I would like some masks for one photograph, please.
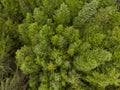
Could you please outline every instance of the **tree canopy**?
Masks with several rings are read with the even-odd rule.
[[[0,0],[0,83],[0,89],[3,90],[65,90],[120,90],[120,28],[120,21],[119,2],[115,0],[8,0]]]

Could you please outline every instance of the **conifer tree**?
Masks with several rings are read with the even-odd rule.
[[[119,90],[120,88],[120,52],[120,13],[117,6],[115,4],[115,0],[13,0],[9,1],[5,0],[0,0],[0,83],[0,88],[4,90],[4,89],[13,90],[21,90],[21,88],[25,90]],[[23,87],[21,82],[25,80]],[[21,74],[21,78],[19,77]]]
[[[93,15],[97,12],[98,3],[100,3],[96,0],[93,0],[93,1],[89,3],[84,5],[80,11],[79,10],[78,15],[79,16],[75,17],[74,22],[74,26],[77,27],[81,27],[81,25],[82,25]]]

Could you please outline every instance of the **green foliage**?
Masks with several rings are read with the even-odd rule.
[[[19,4],[21,9],[20,9],[24,16],[26,13],[26,12],[30,12],[31,10],[31,8],[29,4],[28,0],[19,0]]]
[[[120,74],[116,72],[114,68],[112,68],[112,70],[105,73],[101,73],[103,74],[96,72],[94,72],[90,75],[86,77],[86,80],[89,82],[95,84],[93,85],[98,85],[98,87],[101,87],[105,89],[106,86],[110,85],[114,85],[119,86],[120,81],[119,78]],[[98,82],[98,80],[99,80],[99,81]]]
[[[53,0],[13,0],[9,1],[5,0],[0,0],[0,83],[0,89],[5,90],[116,90],[120,88],[120,44],[120,13],[115,5],[115,0]],[[25,75],[21,74],[24,73]],[[18,70],[18,72],[15,71]]]
[[[79,51],[77,50],[80,46],[82,42],[81,40],[79,40],[75,41],[74,43],[72,43],[69,45],[67,53],[71,56],[75,56],[73,55]]]
[[[22,89],[22,90],[26,90],[27,84],[24,83],[26,82],[25,75],[24,75],[19,72],[18,71],[14,73],[14,76],[13,77],[7,78],[4,81],[3,80],[1,81],[0,90],[21,90]],[[25,85],[24,84],[25,84]]]
[[[45,24],[47,20],[47,16],[42,10],[41,12],[39,8],[35,8],[34,12],[34,16],[33,16],[35,21],[36,21],[41,24]]]
[[[46,14],[50,17],[53,17],[53,15],[56,9],[60,7],[60,6],[63,2],[63,0],[53,0],[55,1],[51,0],[42,0],[42,8],[45,13]],[[38,0],[38,1],[39,1],[40,0]]]
[[[107,6],[107,4],[105,8],[100,8],[101,2],[94,0],[86,4],[82,3],[87,1],[80,2],[76,0],[68,1],[67,0],[64,2],[62,1],[53,6],[54,2],[50,2],[46,0],[42,0],[43,6],[44,7],[34,8],[33,13],[28,13],[23,23],[19,25],[18,31],[19,29],[20,39],[24,42],[24,46],[16,52],[16,63],[19,68],[26,74],[30,74],[29,82],[30,90],[67,90],[65,89],[74,90],[85,90],[91,86],[91,90],[95,90],[95,87],[99,89],[101,88],[104,89],[110,85],[119,86],[119,75],[117,67],[118,67],[117,62],[119,61],[119,57],[116,56],[120,53],[113,51],[116,49],[111,49],[111,45],[112,46],[119,43],[119,33],[118,29],[111,31],[109,29],[115,28],[113,26],[119,26],[118,22],[112,26],[111,24],[118,15],[119,19],[119,15],[114,6]],[[113,61],[115,66],[113,66],[111,70],[109,67]],[[108,30],[107,30],[105,25],[111,25]],[[75,10],[74,12],[72,4],[75,5]],[[75,27],[80,27],[80,30],[75,28]],[[108,45],[110,47],[106,48]],[[112,20],[111,22],[108,20]],[[48,7],[45,6],[48,5]],[[112,35],[112,37],[109,36]],[[78,17],[77,15],[78,12]],[[114,75],[114,80],[113,78]]]
[[[66,25],[67,24],[70,22],[70,12],[67,6],[67,4],[66,6],[64,2],[62,5],[61,3],[60,9],[56,10],[54,18],[55,22],[58,24]]]
[[[80,11],[79,10],[78,15],[79,16],[75,17],[74,22],[73,22],[75,27],[81,27],[81,25],[82,25],[91,17],[97,12],[97,9],[99,1],[95,0],[93,0],[93,1],[89,3],[84,5]]]
[[[105,61],[110,61],[111,59],[111,55],[112,57],[111,53],[108,52],[104,50],[98,49],[94,49],[96,50],[89,50],[85,52],[84,53],[79,55],[80,56],[75,57],[74,66],[75,66],[77,70],[85,72],[86,71],[92,71],[90,70],[94,69],[100,65],[105,63]]]
[[[94,17],[93,17],[89,20],[89,24],[90,26],[93,25],[98,25],[103,26],[104,29],[113,29],[114,27],[119,25],[120,20],[119,17],[120,19],[119,15],[120,16],[118,12],[117,11],[116,7],[114,6],[110,6],[106,7],[102,8],[104,7],[102,7],[98,9],[98,13],[95,14]]]
[[[69,9],[72,17],[72,19],[76,16],[77,16],[78,11],[82,8],[83,2],[82,0],[65,0],[65,2]]]
[[[19,43],[17,40],[17,37],[18,33],[16,31],[17,28],[15,24],[14,25],[11,19],[6,20],[2,18],[0,18],[0,80],[2,80],[4,78],[8,77],[9,74],[10,76],[13,72],[13,68],[14,70],[15,66],[13,66],[15,62],[15,58],[11,56],[15,55],[14,54]]]
[[[97,25],[95,26],[93,26],[89,27],[85,30],[83,36],[84,34],[84,36],[83,40],[90,43],[91,44],[93,48],[95,48],[101,45],[104,40],[105,36],[105,35],[102,30],[102,28]]]
[[[1,0],[2,5],[6,8],[3,8],[10,14],[16,15],[17,10],[19,10],[18,6],[19,7],[18,1],[16,0],[9,1],[5,0]]]
[[[37,65],[33,64],[35,63],[34,60],[34,55],[30,49],[31,48],[29,48],[25,46],[23,47],[19,50],[16,52],[17,56],[16,59],[20,61],[17,62],[17,65],[19,65],[21,70],[25,71],[23,72],[26,73],[32,73],[38,71],[38,69]]]
[[[116,4],[114,3],[118,3],[114,1],[120,1],[118,0],[110,0],[112,1],[108,0],[100,0],[101,3],[100,4],[101,7],[108,6],[114,6]]]

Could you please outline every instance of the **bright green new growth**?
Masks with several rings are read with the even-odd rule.
[[[120,13],[115,5],[115,0],[13,0],[9,1],[5,0],[1,0],[0,3],[0,89],[15,90],[77,90],[120,90],[120,29]]]
[[[115,71],[112,75],[112,69],[108,72],[109,71],[104,72],[103,68],[108,68],[106,65],[107,63],[112,62],[112,56],[113,58],[112,52],[108,49],[104,49],[104,45],[101,44],[106,41],[108,37],[107,33],[103,30],[104,26],[99,27],[99,24],[94,26],[89,26],[90,20],[92,21],[94,18],[98,17],[97,14],[97,10],[100,2],[96,0],[91,1],[91,2],[84,5],[83,6],[81,10],[76,11],[72,11],[67,0],[61,4],[57,6],[55,11],[53,6],[51,1],[51,9],[53,9],[54,10],[54,14],[48,15],[44,10],[48,7],[36,8],[34,10],[33,15],[29,13],[28,13],[24,22],[20,25],[19,26],[19,31],[21,40],[23,41],[25,45],[19,50],[16,53],[17,64],[23,72],[23,73],[31,75],[30,76],[29,82],[30,90],[74,90],[72,89],[79,90],[84,90],[88,88],[89,87],[106,88],[107,86],[112,85],[118,86],[119,84],[119,79],[118,79],[120,75],[116,72],[117,68],[113,67]],[[86,83],[81,81],[82,79],[92,85],[92,87],[91,86],[87,86]],[[78,17],[77,15],[74,19],[72,18],[75,12],[78,12]],[[113,80],[111,75],[115,76],[114,77],[115,81]],[[79,29],[74,28],[79,26]],[[95,23],[99,21],[97,21],[92,22]],[[81,26],[85,26],[82,29]],[[47,0],[46,2],[44,1],[47,5]],[[70,25],[73,23],[75,25]],[[104,80],[107,76],[108,78]],[[87,23],[88,25],[84,24]],[[108,18],[107,16],[106,19]],[[83,29],[84,31],[81,30]],[[103,80],[105,81],[104,83]]]

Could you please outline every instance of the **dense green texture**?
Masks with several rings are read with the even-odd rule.
[[[115,0],[8,0],[0,0],[0,83],[0,90],[119,90],[120,88],[120,27],[120,13],[117,6]]]

